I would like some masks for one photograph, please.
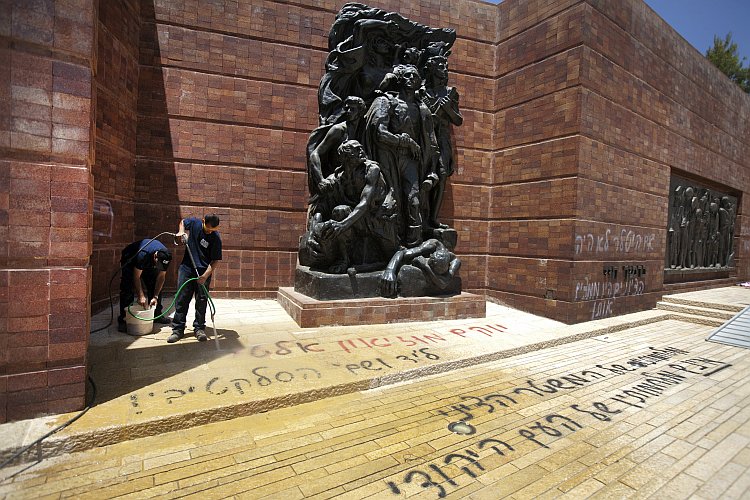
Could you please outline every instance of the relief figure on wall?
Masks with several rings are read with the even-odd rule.
[[[733,242],[736,213],[736,199],[709,189],[680,183],[672,191],[670,197],[667,236],[668,249],[665,263],[667,269],[727,268],[733,266],[734,255]]]

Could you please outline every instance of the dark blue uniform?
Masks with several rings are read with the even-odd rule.
[[[141,275],[142,287],[149,301],[154,297],[156,282],[158,275],[161,270],[156,267],[153,256],[154,252],[161,251],[171,256],[169,251],[161,242],[154,240],[149,243],[149,239],[143,239],[130,244],[122,251],[120,263],[122,267],[120,286],[120,313],[118,317],[118,324],[125,321],[126,308],[135,300],[135,290],[133,278],[134,268],[142,271]],[[162,297],[159,293],[155,310],[155,316],[162,314]]]
[[[193,217],[184,219],[183,224],[185,231],[189,231],[188,246],[195,262],[199,275],[204,273],[212,261],[222,260],[222,244],[218,230],[207,235],[203,230],[203,219]],[[205,315],[207,304],[207,298],[196,281],[190,281],[181,291],[177,298],[172,324],[173,332],[184,333],[188,309],[191,299],[195,295],[195,318],[193,324],[195,330],[205,330]],[[186,249],[178,274],[178,288],[182,286],[188,279],[197,277],[193,264]],[[204,284],[205,288],[209,289],[211,278],[210,276]]]

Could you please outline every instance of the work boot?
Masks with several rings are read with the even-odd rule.
[[[154,320],[155,323],[162,324],[171,324],[171,319],[167,318],[169,317],[162,316],[162,317],[155,319]]]
[[[183,338],[184,334],[184,332],[178,331],[174,331],[174,329],[172,333],[167,340],[168,343],[174,343],[178,341]]]
[[[207,337],[203,329],[196,329],[195,332],[195,337],[197,340],[202,342],[207,340]]]
[[[117,318],[117,331],[123,333],[127,333],[127,324],[125,320],[121,318]]]

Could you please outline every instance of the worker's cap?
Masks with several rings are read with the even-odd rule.
[[[161,250],[156,252],[156,257],[155,266],[157,270],[162,271],[166,271],[172,259],[172,255],[167,251],[163,251]]]

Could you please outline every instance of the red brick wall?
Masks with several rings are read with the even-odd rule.
[[[275,297],[278,287],[292,285],[299,237],[304,233],[307,206],[305,148],[309,132],[317,126],[317,85],[323,74],[328,31],[342,2],[318,2],[304,6],[280,1],[247,0],[236,4],[196,1],[142,1],[135,182],[135,233],[138,238],[176,229],[180,217],[216,212],[220,215],[224,257],[212,284],[213,296]],[[494,116],[492,103],[496,6],[470,0],[455,2],[420,1],[408,3],[382,2],[371,5],[398,11],[418,22],[456,28],[459,36],[452,58],[453,82],[461,91],[465,122],[456,135],[460,168],[444,203],[446,218],[463,232],[458,250],[479,267],[463,274],[468,288],[484,289],[484,265],[487,248],[487,197],[491,174]]]
[[[100,1],[97,22],[97,60],[95,80],[96,108],[94,183],[94,220],[92,266],[92,307],[96,310],[109,304],[108,286],[112,275],[119,267],[120,251],[137,237],[135,213],[136,177],[135,164],[139,66],[140,10],[139,0]],[[116,303],[119,279],[115,277],[112,289]]]
[[[614,299],[612,314],[651,307],[664,291],[688,289],[702,285],[663,285],[663,273],[666,238],[668,189],[671,174],[688,175],[739,193],[749,191],[747,171],[750,167],[750,129],[747,118],[750,114],[750,98],[731,82],[640,0],[625,0],[616,3],[596,0],[589,0],[582,76],[584,90],[580,173],[582,193],[596,193],[597,208],[580,206],[579,225],[588,224],[602,232],[605,224],[613,230],[624,228],[637,234],[655,234],[651,249],[640,247],[615,255],[602,255],[606,265],[646,265],[643,297],[629,297],[629,304]],[[717,280],[716,284],[731,283],[748,277],[746,250],[738,243],[737,274],[727,280]],[[602,274],[598,267],[581,259],[574,268],[574,281]],[[746,241],[749,233],[738,230],[737,243]],[[740,207],[738,223],[742,224],[747,208]],[[587,319],[580,312],[570,319]]]
[[[495,112],[497,124],[493,158],[493,173],[488,215],[490,222],[486,293],[489,297],[519,308],[563,320],[567,319],[571,303],[571,269],[573,264],[574,242],[573,235],[579,203],[579,178],[582,90],[581,73],[586,7],[581,1],[539,0],[507,0],[498,6],[499,23],[496,52]]]
[[[0,115],[0,422],[78,409],[84,405],[87,347],[90,311],[90,266],[93,189],[91,175],[92,83],[95,6],[90,0],[32,0],[25,2],[0,2]]]
[[[497,130],[491,198],[487,295],[516,306],[571,323],[650,308],[665,291],[706,287],[706,283],[663,285],[669,183],[672,171],[721,185],[740,194],[748,190],[750,99],[721,74],[640,0],[533,1],[507,0],[499,6],[501,19],[497,50]],[[737,276],[711,283],[718,286],[747,278],[750,243],[746,227],[737,234]],[[645,266],[646,275],[626,278],[622,266]],[[745,226],[748,200],[743,196],[737,223]],[[605,268],[618,269],[617,277],[603,275]]]
[[[498,6],[471,0],[421,1],[408,3],[385,1],[372,4],[429,25],[455,28],[459,36],[451,57],[452,84],[459,88],[465,121],[455,132],[459,167],[445,196],[444,217],[461,232],[457,251],[465,261],[462,271],[466,289],[569,322],[598,317],[597,309],[616,314],[652,306],[664,289],[660,267],[665,244],[666,200],[671,169],[707,178],[742,192],[738,171],[747,167],[746,125],[741,118],[748,100],[639,0],[614,3],[578,0],[507,0]],[[98,111],[97,197],[112,201],[115,213],[112,238],[96,240],[94,301],[105,298],[103,284],[115,266],[118,251],[127,241],[175,229],[180,218],[215,211],[221,216],[225,258],[213,281],[215,296],[273,297],[278,287],[292,285],[298,236],[303,232],[306,204],[304,149],[308,134],[317,124],[316,90],[326,56],[328,30],[342,2],[324,1],[301,5],[280,0],[229,2],[132,0],[100,16],[100,50],[118,54],[116,68],[100,63],[100,72],[123,73],[116,81],[99,78],[103,96],[121,87],[125,97]],[[623,290],[622,266],[646,265],[648,278],[638,280],[636,296],[601,297],[603,305],[579,293],[587,283],[606,285],[602,269],[615,266]],[[737,267],[743,276],[750,265],[740,254]],[[107,133],[108,124],[120,123],[117,136]],[[738,249],[750,246],[741,236]]]

